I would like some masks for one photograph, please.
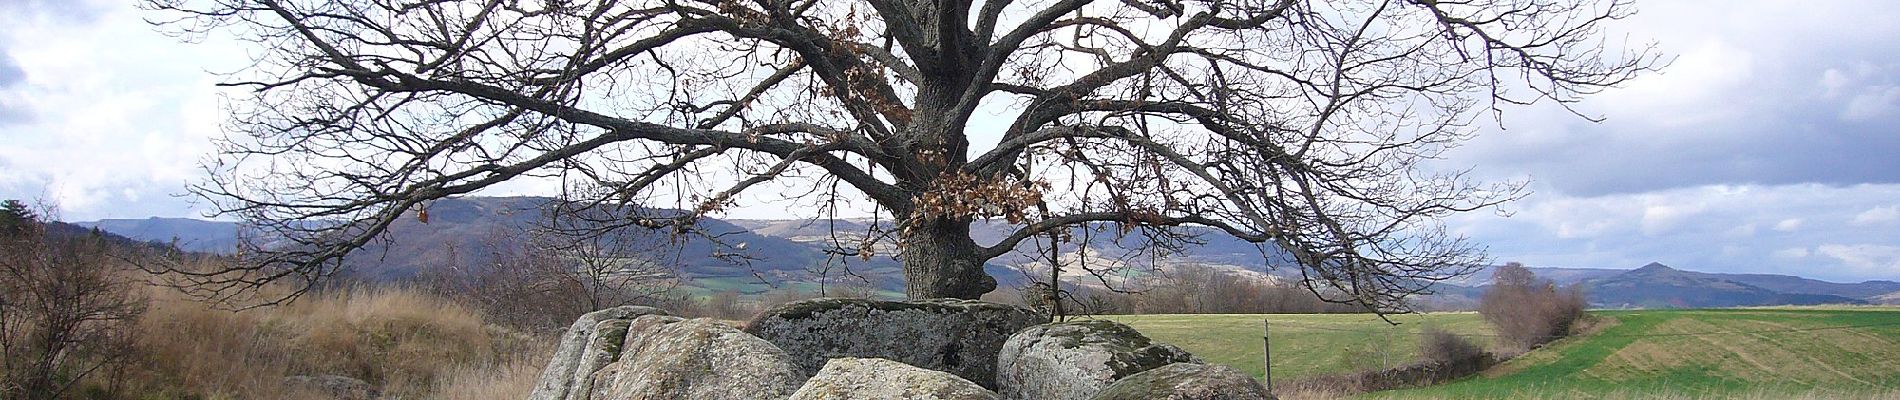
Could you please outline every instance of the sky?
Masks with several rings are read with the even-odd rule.
[[[1612,36],[1636,43],[1653,41],[1674,60],[1664,71],[1594,96],[1575,108],[1604,122],[1595,123],[1548,105],[1509,109],[1441,163],[1490,180],[1528,180],[1531,196],[1496,209],[1455,216],[1446,221],[1451,229],[1488,248],[1492,258],[1535,266],[1634,268],[1653,261],[1697,271],[1792,274],[1836,281],[1900,280],[1900,23],[1900,1],[1671,1],[1637,0],[1638,15],[1612,25]],[[216,73],[243,69],[255,49],[207,37],[187,42],[161,34],[145,21],[157,17],[120,1],[0,0],[0,198],[57,202],[62,220],[202,216],[207,208],[180,195],[203,174],[198,163],[210,154],[224,118]],[[758,217],[769,211],[740,209],[733,216]]]

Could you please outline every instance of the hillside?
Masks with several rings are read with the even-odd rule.
[[[1583,288],[1592,306],[1611,308],[1675,308],[1880,303],[1879,295],[1891,292],[1888,288],[1900,285],[1887,281],[1869,281],[1857,283],[1837,283],[1786,275],[1710,273],[1680,270],[1658,263],[1651,263],[1642,267],[1629,270],[1582,268],[1528,268],[1541,278],[1548,279],[1561,286],[1577,286]],[[1471,305],[1488,285],[1492,267],[1477,274],[1438,288],[1439,294],[1422,300],[1426,305]]]
[[[666,235],[634,230],[618,238],[619,251],[630,260],[676,266],[690,288],[701,293],[730,290],[757,294],[776,287],[815,288],[821,281],[871,287],[889,293],[902,293],[902,274],[894,245],[885,239],[868,260],[827,252],[841,246],[852,249],[871,228],[871,220],[725,220],[706,217],[696,228],[712,237],[688,236],[677,242]],[[1876,302],[1900,302],[1900,282],[1835,283],[1787,275],[1706,273],[1680,270],[1656,264],[1662,268],[1617,269],[1532,267],[1533,272],[1560,285],[1585,286],[1593,304],[1603,307],[1707,307]],[[488,263],[499,243],[521,240],[519,233],[542,224],[552,199],[536,197],[463,197],[432,202],[429,223],[406,217],[394,222],[385,241],[376,241],[351,256],[357,275],[378,280],[403,280],[435,265]],[[1060,250],[1065,263],[1084,261],[1096,267],[1123,264],[1164,269],[1181,264],[1209,265],[1239,276],[1270,280],[1298,280],[1300,272],[1283,253],[1212,232],[1189,230],[1193,243],[1175,252],[1144,252],[1148,239],[1139,232],[1122,232],[1111,223],[1072,228],[1068,236],[1096,240],[1085,252],[1078,244],[1065,244]],[[230,251],[238,237],[238,223],[167,218],[80,222],[142,241],[177,242],[187,250]],[[1005,286],[1018,286],[1046,272],[1037,243],[1025,241],[1014,251],[992,260],[985,268]],[[1468,308],[1488,283],[1492,270],[1488,268],[1437,285],[1438,295],[1420,299],[1422,306],[1435,309]],[[995,244],[1017,227],[998,221],[977,221],[972,232],[978,244]],[[1102,280],[1071,269],[1064,279],[1074,285],[1102,286]]]
[[[172,243],[176,238],[176,244],[180,249],[188,251],[219,254],[231,254],[238,248],[240,231],[240,225],[234,222],[201,220],[188,218],[164,218],[154,217],[145,219],[107,219],[95,221],[75,222],[74,225],[90,228],[96,228],[120,235],[145,241]]]
[[[1880,304],[1887,304],[1891,305],[1896,304],[1900,304],[1900,291],[1895,291],[1897,292],[1875,296],[1870,299],[1873,302]]]
[[[1774,305],[1850,304],[1865,303],[1861,300],[1826,294],[1783,293],[1706,274],[1682,271],[1657,263],[1652,263],[1640,268],[1609,277],[1582,281],[1580,285],[1589,294],[1592,303],[1607,307],[1696,308]]]

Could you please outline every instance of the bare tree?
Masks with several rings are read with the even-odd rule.
[[[1497,268],[1491,285],[1481,296],[1479,313],[1496,328],[1501,342],[1518,350],[1526,350],[1568,336],[1573,326],[1584,317],[1587,300],[1580,287],[1574,286],[1559,288],[1552,281],[1539,278],[1521,263],[1511,262]]]
[[[539,332],[560,331],[583,313],[624,305],[656,305],[671,300],[668,294],[679,286],[676,269],[646,258],[654,249],[643,238],[626,235],[601,235],[570,237],[553,231],[525,229],[493,231],[482,242],[490,253],[477,257],[452,250],[448,264],[423,273],[423,281],[436,292],[480,308],[490,317],[507,324]]]
[[[0,369],[0,397],[15,399],[58,399],[82,380],[103,369],[118,365],[130,352],[137,317],[145,311],[145,300],[132,293],[139,285],[127,275],[135,269],[123,264],[126,255],[99,232],[51,234],[38,215],[16,201],[9,200],[0,207]]]
[[[1181,227],[1198,227],[1292,253],[1313,285],[1357,303],[1387,308],[1421,287],[1412,283],[1467,271],[1481,257],[1472,246],[1440,229],[1437,218],[1514,199],[1518,186],[1471,181],[1461,173],[1435,173],[1420,165],[1470,137],[1472,120],[1503,105],[1550,101],[1566,104],[1654,68],[1658,58],[1646,48],[1605,45],[1603,25],[1633,12],[1627,0],[1344,0],[1046,0],[1042,1],[596,0],[535,1],[285,0],[145,0],[177,21],[164,25],[183,34],[231,34],[257,43],[258,61],[227,84],[254,91],[235,102],[230,135],[196,193],[294,243],[261,253],[246,267],[197,276],[213,288],[244,288],[283,278],[333,274],[343,256],[426,202],[528,177],[560,177],[572,193],[602,206],[675,206],[683,211],[625,217],[623,225],[691,232],[695,219],[738,205],[750,188],[783,186],[773,194],[812,201],[815,215],[837,204],[866,204],[897,223],[848,251],[869,252],[877,240],[897,243],[910,298],[975,298],[996,286],[982,265],[1038,234],[1084,223],[1112,223],[1171,243]],[[969,227],[978,218],[1003,218],[1019,227],[998,243],[976,244]],[[1003,121],[991,125],[979,110],[1003,110]]]

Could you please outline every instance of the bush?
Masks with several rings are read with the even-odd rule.
[[[1480,301],[1479,313],[1496,328],[1502,342],[1519,350],[1526,350],[1568,335],[1572,326],[1583,316],[1586,303],[1583,293],[1576,287],[1558,288],[1551,281],[1538,279],[1531,271],[1517,263],[1510,263],[1497,269],[1492,287],[1485,292]]]
[[[1421,336],[1419,358],[1428,361],[1459,361],[1481,356],[1485,353],[1481,347],[1468,339],[1453,333],[1434,327],[1428,327],[1420,332]]]
[[[129,257],[97,230],[86,233],[54,233],[21,203],[12,200],[0,204],[0,399],[56,399],[74,392],[75,384],[102,371],[111,372],[129,352],[133,326],[145,309],[145,302],[132,293],[136,283],[130,277]]]

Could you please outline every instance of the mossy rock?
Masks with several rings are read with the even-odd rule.
[[[948,373],[924,369],[893,361],[874,358],[838,358],[832,360],[792,396],[790,400],[996,400],[1000,398],[994,393],[967,380]]]
[[[666,317],[644,317],[633,322],[621,359],[602,369],[603,378],[593,387],[591,400],[681,399],[708,400],[778,399],[790,396],[807,378],[781,350],[769,343],[714,320],[704,318],[673,321],[660,320]],[[651,329],[640,329],[645,324]]]
[[[533,400],[586,400],[595,372],[619,358],[630,321],[641,316],[652,315],[668,315],[665,311],[649,307],[633,306],[621,306],[590,312],[579,317],[563,335],[528,399]]]
[[[815,374],[831,359],[849,357],[885,359],[927,369],[948,372],[986,387],[994,388],[996,356],[1003,343],[1012,333],[1043,321],[1042,317],[1025,308],[974,300],[940,299],[912,301],[894,301],[836,298],[822,298],[784,304],[761,313],[746,325],[746,331],[778,346],[792,356],[796,363],[809,374]]]
[[[999,391],[1004,397],[1019,399],[1088,399],[1120,379],[1174,363],[1202,363],[1199,359],[1175,346],[1154,342],[1129,326],[1110,321],[1091,320],[1044,324],[1028,328],[1011,336],[999,353],[997,375]]]
[[[1134,374],[1118,380],[1094,396],[1091,400],[1253,400],[1273,399],[1269,392],[1256,380],[1244,373],[1227,366],[1187,363],[1175,363]]]

